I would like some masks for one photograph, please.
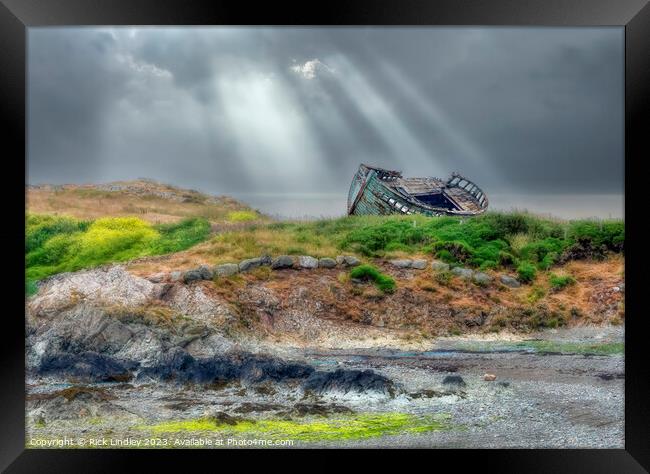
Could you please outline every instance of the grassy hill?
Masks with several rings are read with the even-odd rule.
[[[37,185],[27,187],[27,199],[28,213],[33,214],[64,215],[87,221],[103,217],[128,217],[135,216],[152,224],[175,223],[187,218],[203,218],[213,224],[224,225],[263,219],[261,215],[249,207],[228,196],[212,196],[193,190],[180,188],[144,179],[132,181],[122,181],[96,185]]]
[[[162,271],[183,270],[202,264],[233,262],[263,254],[332,257],[342,253],[356,255],[366,263],[380,268],[376,271],[365,267],[366,274],[380,279],[387,260],[404,257],[436,258],[455,266],[474,268],[486,272],[515,274],[525,284],[520,299],[535,303],[547,295],[575,286],[576,279],[589,279],[593,272],[589,265],[571,266],[572,261],[610,262],[597,268],[612,273],[612,281],[622,278],[625,224],[619,220],[589,220],[567,221],[536,217],[530,214],[493,212],[471,219],[450,217],[430,218],[422,216],[354,216],[305,222],[293,221],[273,221],[231,198],[210,196],[148,181],[136,181],[93,186],[45,186],[29,189],[26,225],[26,261],[27,293],[34,293],[37,281],[53,274],[93,267],[110,262],[129,262],[129,270],[137,274],[146,275]],[[475,294],[460,295],[461,287],[450,294],[449,275],[443,273],[408,281],[397,281],[397,288],[409,288],[413,291],[431,291],[432,283],[439,295],[446,294],[459,300],[477,298]],[[588,305],[589,292],[582,292]]]

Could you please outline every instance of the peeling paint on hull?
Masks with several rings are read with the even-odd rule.
[[[488,198],[479,187],[465,177],[455,173],[446,181],[436,178],[403,178],[400,172],[369,166],[362,163],[352,181],[348,196],[348,215],[422,214],[430,216],[450,215],[465,216],[474,216],[485,212],[488,206]]]

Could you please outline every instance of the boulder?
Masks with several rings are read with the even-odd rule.
[[[172,271],[170,274],[170,278],[172,282],[176,282],[181,280],[183,277],[183,273],[180,271]]]
[[[334,259],[325,257],[326,258],[323,258],[319,259],[319,267],[326,268],[332,268],[336,267],[337,263]]]
[[[293,267],[294,262],[292,257],[287,255],[282,255],[277,257],[272,261],[271,266],[272,269],[284,269]]]
[[[203,275],[201,271],[197,269],[193,269],[195,270],[190,270],[185,272],[183,275],[183,280],[186,284],[187,283],[194,281],[198,281],[203,279]]]
[[[485,273],[481,272],[477,272],[472,275],[472,280],[479,285],[487,285],[492,282],[492,277],[489,275]]]
[[[132,379],[132,375],[131,371],[137,368],[138,362],[122,361],[106,355],[88,351],[77,354],[67,353],[57,353],[43,357],[37,370],[40,375],[58,375],[86,382],[124,382]]]
[[[507,275],[501,275],[500,278],[500,282],[504,285],[511,288],[519,288],[521,285],[519,281],[515,278],[511,276]]]
[[[445,385],[456,387],[465,387],[466,383],[462,377],[458,375],[447,375],[449,376],[445,376],[442,382],[444,386]]]
[[[318,371],[313,372],[304,382],[303,387],[307,392],[312,392],[317,394],[332,393],[356,393],[377,392],[393,397],[395,394],[395,387],[392,381],[386,377],[376,373],[371,370],[350,370],[338,369],[332,372]]]
[[[210,280],[212,279],[214,275],[212,269],[207,265],[203,265],[199,266],[198,271],[200,272],[202,279],[206,280]]]
[[[315,258],[310,256],[300,256],[298,259],[298,263],[301,268],[312,269],[318,268],[319,263],[318,259]]]
[[[147,277],[147,280],[153,283],[160,283],[164,280],[166,279],[166,273],[157,273]]]
[[[224,264],[218,265],[214,268],[214,274],[219,277],[226,277],[231,276],[239,272],[239,265],[232,263],[228,263]]]
[[[411,268],[413,262],[409,259],[399,259],[395,260],[391,260],[390,263],[394,266],[398,268]]]
[[[421,270],[425,269],[427,265],[427,261],[423,259],[414,259],[411,264],[411,268]]]
[[[434,260],[431,264],[431,268],[435,271],[441,271],[439,272],[445,271],[449,271],[450,267],[450,265],[446,263],[440,261]]]
[[[239,263],[239,270],[242,272],[249,271],[253,269],[261,266],[265,264],[263,258],[257,257],[258,258],[253,258],[244,260]]]
[[[138,380],[148,380],[152,379],[164,381],[204,383],[229,382],[237,380],[241,380],[251,383],[261,383],[268,380],[279,382],[296,379],[306,379],[314,372],[314,368],[306,364],[291,362],[276,358],[244,353],[235,353],[207,358],[194,358],[183,349],[177,347],[162,355],[156,365],[144,368],[138,372]]]
[[[453,274],[464,279],[470,279],[474,275],[474,271],[473,270],[460,267],[456,267],[451,270]]]
[[[359,259],[353,256],[345,256],[339,255],[341,256],[337,256],[336,261],[337,263],[345,266],[352,267],[359,265],[361,263]]]

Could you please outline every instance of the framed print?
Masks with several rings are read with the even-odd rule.
[[[642,281],[643,157],[647,155],[643,118],[647,116],[649,8],[644,1],[546,4],[542,2],[356,2],[307,11],[289,4],[251,8],[229,2],[18,2],[2,2],[2,96],[10,161],[25,160],[6,185],[26,200],[12,200],[21,233],[6,232],[6,252],[24,238],[25,253],[16,264],[24,281],[24,299],[5,318],[2,467],[10,471],[112,470],[138,459],[169,462],[191,457],[266,455],[323,455],[335,449],[381,460],[390,453],[435,457],[474,454],[498,472],[643,472],[648,466],[648,376],[643,353]]]

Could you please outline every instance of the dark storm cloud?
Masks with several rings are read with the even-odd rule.
[[[114,28],[33,28],[29,30],[28,178],[30,182],[79,182],[149,177],[213,192],[344,192],[359,161],[401,169],[407,175],[447,175],[454,169],[470,176],[489,192],[621,193],[623,176],[623,31],[617,28],[248,28]]]

